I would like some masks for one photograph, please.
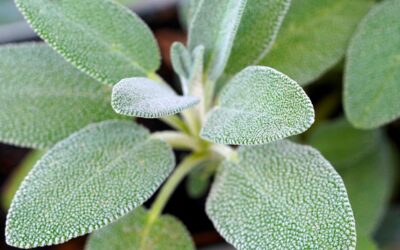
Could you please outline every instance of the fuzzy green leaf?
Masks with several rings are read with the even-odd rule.
[[[196,10],[191,23],[189,34],[189,47],[192,51],[196,46],[201,45],[205,46],[205,71],[208,75],[210,80],[217,80],[228,64],[228,71],[234,73],[249,65],[253,64],[259,60],[261,55],[264,54],[272,43],[289,6],[290,0],[239,0],[211,1],[203,0],[196,4]]]
[[[282,141],[265,145],[241,147],[238,152],[238,159],[234,161],[225,161],[222,165],[207,201],[207,213],[217,229],[225,239],[239,249],[354,249],[356,242],[355,222],[343,182],[329,162],[325,160],[321,154],[311,147],[298,145],[288,141]]]
[[[118,117],[110,106],[110,91],[66,62],[63,58],[46,45],[42,44],[27,43],[22,45],[4,46],[0,48],[0,141],[11,144],[35,148],[48,148],[77,130],[91,123]]]
[[[263,144],[301,133],[308,129],[314,121],[314,110],[311,102],[301,87],[291,79],[283,74],[271,68],[259,66],[251,66],[239,73],[222,91],[219,105],[211,111],[203,128],[201,134],[202,137],[217,143],[230,144]]]
[[[260,64],[270,66],[288,75],[297,81],[303,86],[317,79],[342,59],[344,55],[351,37],[358,23],[375,1],[372,0],[294,0],[275,42],[270,51],[262,60]]]
[[[142,204],[152,195],[172,170],[174,166],[174,157],[170,147],[162,141],[151,139],[147,130],[131,122],[125,121],[106,121],[101,123],[90,125],[58,143],[38,162],[23,182],[13,200],[7,217],[6,230],[6,240],[9,245],[26,248],[62,243],[70,239],[90,232],[104,226],[126,214]]]
[[[140,207],[129,214],[112,224],[96,232],[91,235],[85,249],[88,250],[124,250],[128,249],[141,250],[193,250],[194,246],[189,234],[182,223],[172,216],[166,215],[159,217],[148,229],[148,213],[144,208]]]
[[[317,128],[313,135],[310,138],[310,144],[318,148],[326,156],[328,160],[334,163],[345,182],[354,213],[358,232],[367,235],[371,235],[379,222],[382,215],[388,205],[393,181],[394,171],[394,162],[390,147],[387,140],[380,131],[362,131],[354,129],[346,120],[342,119],[335,122],[323,125]],[[343,150],[347,150],[348,153],[343,154]]]
[[[352,40],[348,51],[345,76],[344,103],[346,114],[350,122],[355,126],[359,128],[369,129],[379,127],[392,121],[400,116],[400,49],[400,24],[399,20],[400,4],[399,0],[386,0],[374,7],[360,24],[356,33]]]
[[[149,79],[136,77],[138,78],[132,78],[124,79],[114,86],[112,96],[112,106],[117,113],[129,116],[132,116],[148,118],[155,118],[172,115],[180,112],[195,105],[200,101],[197,97],[187,96],[179,96],[166,84],[156,82]]]
[[[194,49],[192,53],[182,44],[176,41],[171,48],[171,59],[173,67],[176,73],[180,78],[181,83],[183,92],[184,95],[193,94],[198,97],[202,98],[203,94],[199,93],[199,85],[202,84],[204,51],[204,47],[200,45]]]
[[[16,0],[17,5],[25,17],[39,35],[69,61],[77,67],[96,79],[107,84],[114,84],[124,78],[135,76],[145,76],[151,74],[159,67],[160,59],[158,48],[155,40],[149,28],[131,11],[111,0],[59,0],[55,1],[43,0]]]
[[[18,167],[13,173],[6,183],[4,187],[5,187],[2,193],[2,205],[5,210],[8,210],[11,204],[12,200],[20,185],[23,180],[31,170],[38,160],[43,156],[44,152],[40,151],[34,151],[30,153],[29,153]]]

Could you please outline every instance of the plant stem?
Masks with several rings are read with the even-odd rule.
[[[201,143],[195,138],[194,138],[187,134],[175,131],[160,131],[162,132],[157,132],[152,134],[151,137],[154,138],[162,140],[166,142],[171,145],[174,149],[183,150],[201,151],[203,147]]]
[[[212,146],[211,144],[210,151],[211,151],[228,160],[235,161],[236,161],[238,157],[237,154],[236,150],[234,149],[229,146],[220,144],[213,144]]]
[[[182,119],[175,115],[171,115],[173,116],[168,116],[162,117],[159,119],[168,125],[175,129],[183,132],[187,134],[190,134],[190,130]]]
[[[151,208],[149,215],[149,219],[148,224],[151,225],[158,218],[165,206],[170,197],[178,185],[189,172],[200,163],[211,156],[207,153],[194,153],[185,158],[177,167],[174,172],[164,185],[161,190]]]

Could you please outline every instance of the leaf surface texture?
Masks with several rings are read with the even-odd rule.
[[[129,79],[124,79],[114,86],[112,96],[112,106],[117,113],[130,116],[149,118],[154,118],[172,115],[180,112],[185,109],[193,106],[199,102],[198,97],[188,96],[178,96],[168,85],[156,82],[146,78],[127,78]]]
[[[355,223],[350,205],[343,182],[332,166],[323,157],[317,150],[307,146],[302,146],[286,141],[282,141],[259,146],[244,146],[239,149],[237,161],[225,161],[222,165],[207,201],[207,213],[213,222],[216,228],[226,240],[238,249],[355,249],[356,240]]]
[[[20,45],[4,46],[0,48],[0,85],[1,89],[0,96],[0,141],[11,144],[20,146],[44,149],[50,147],[67,136],[91,123],[111,119],[118,117],[112,109],[110,103],[110,91],[96,81],[77,70],[50,48],[44,44],[29,43]]]
[[[201,133],[202,137],[217,143],[228,144],[263,144],[301,133],[308,129],[314,121],[314,114],[313,105],[301,87],[293,80],[281,73],[271,68],[259,66],[252,66],[245,69],[241,72],[230,82],[226,86],[222,91],[219,105],[210,112]]]
[[[162,141],[149,139],[149,131],[129,121],[106,121],[90,125],[58,143],[38,162],[23,182],[12,202],[7,218],[6,229],[6,241],[10,245],[22,248],[29,248],[62,243],[68,240],[96,230],[112,222],[141,205],[153,194],[173,169],[174,165],[174,157],[170,147]]]
[[[159,51],[155,40],[150,30],[143,21],[128,9],[111,0],[59,0],[55,1],[43,0],[16,0],[17,6],[34,29],[43,39],[74,65],[96,79],[107,84],[114,84],[124,78],[136,76],[145,76],[154,72],[159,67],[160,61]]]
[[[174,217],[169,215],[164,215],[158,218],[151,226],[148,232],[146,234],[145,232],[148,222],[148,213],[144,208],[140,207],[129,214],[108,226],[96,232],[91,235],[85,249],[88,250],[124,250],[128,249],[143,250],[194,250],[194,246],[189,234],[184,225]]]

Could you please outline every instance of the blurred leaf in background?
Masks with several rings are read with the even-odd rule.
[[[382,249],[388,250],[391,249],[391,250],[400,249],[400,207],[398,206],[388,210],[377,232],[375,237],[379,243]]]
[[[17,9],[13,1],[14,0],[0,0],[0,25],[14,22],[19,21],[21,21],[23,18],[19,11]]]
[[[1,195],[1,202],[3,210],[8,210],[9,207],[13,198],[21,183],[25,177],[30,171],[38,160],[44,155],[43,151],[36,150],[29,153],[13,173],[4,186]]]

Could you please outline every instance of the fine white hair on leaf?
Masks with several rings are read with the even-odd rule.
[[[238,158],[235,162],[227,160],[222,163],[208,199],[206,209],[209,217],[217,229],[226,240],[240,250],[273,249],[349,249],[354,250],[356,245],[356,238],[355,221],[343,181],[328,161],[316,150],[308,146],[301,146],[288,141],[281,141],[259,146],[241,146],[238,151]]]
[[[141,205],[153,194],[174,168],[174,156],[169,145],[159,140],[151,139],[147,130],[140,126],[128,121],[105,121],[100,123],[90,125],[68,137],[51,148],[35,166],[22,183],[13,200],[7,216],[6,227],[6,240],[9,245],[22,248],[29,248],[62,243],[68,240],[91,232],[112,222]]]
[[[236,75],[234,79],[229,82],[222,91],[219,105],[210,112],[204,125],[201,132],[201,136],[206,139],[217,143],[228,144],[263,144],[281,139],[301,133],[308,129],[314,121],[314,111],[312,103],[302,88],[294,81],[285,75],[271,68],[260,66],[250,66]]]
[[[147,118],[157,118],[172,115],[180,112],[185,109],[192,107],[199,102],[199,98],[191,96],[178,96],[167,84],[159,83],[149,79],[140,77],[135,78],[130,78],[124,79],[114,86],[112,94],[112,101],[111,101],[113,109],[118,113],[123,115]]]

